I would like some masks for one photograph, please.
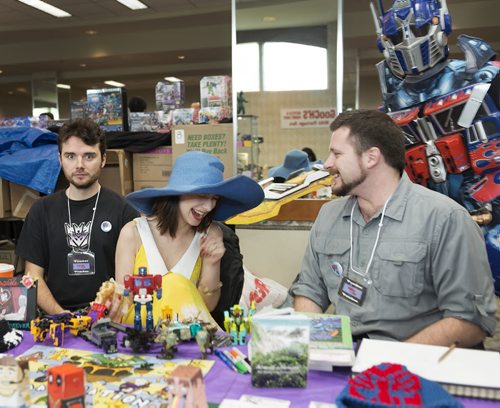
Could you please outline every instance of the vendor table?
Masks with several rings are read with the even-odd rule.
[[[239,399],[241,395],[246,394],[290,400],[292,408],[307,408],[310,401],[328,402],[332,403],[344,387],[351,373],[348,368],[340,368],[334,372],[310,371],[308,375],[308,384],[306,389],[282,388],[273,389],[269,388],[252,388],[250,375],[237,374],[229,368],[216,357],[211,355],[207,358],[216,362],[209,372],[205,379],[206,392],[208,401],[212,403],[220,403],[224,398]],[[98,352],[103,352],[99,348],[81,338],[66,334],[63,347],[67,348],[87,350]],[[198,359],[202,356],[196,344],[193,340],[192,342],[180,343],[176,357],[184,359]],[[459,398],[465,407],[491,408],[500,406],[498,401],[493,401],[465,398]],[[34,345],[39,343],[34,343],[32,335],[28,332],[24,332],[23,342],[8,353],[17,356],[26,352]],[[130,349],[119,346],[118,353],[131,353]],[[153,350],[145,354],[155,356],[160,352],[156,346]],[[42,344],[51,345],[48,339],[47,342]],[[240,348],[246,353],[245,347]]]

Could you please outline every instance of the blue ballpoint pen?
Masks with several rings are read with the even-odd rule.
[[[219,357],[226,365],[227,366],[233,370],[233,371],[238,372],[237,368],[235,366],[222,351],[218,350],[215,350],[215,355]]]

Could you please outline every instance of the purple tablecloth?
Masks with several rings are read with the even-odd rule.
[[[335,372],[330,373],[315,371],[310,371],[308,375],[308,386],[304,389],[282,388],[278,389],[260,388],[252,388],[250,375],[244,375],[236,373],[226,366],[215,355],[207,358],[216,362],[205,379],[205,384],[208,402],[219,403],[225,398],[238,399],[243,394],[248,394],[260,396],[278,398],[292,401],[291,408],[299,408],[308,407],[310,401],[328,402],[333,403],[345,385],[350,375],[350,370],[340,368]],[[63,347],[76,349],[89,350],[97,352],[101,350],[92,344],[72,335],[66,335]],[[186,359],[200,359],[201,354],[195,342],[181,343],[176,357]],[[494,408],[499,406],[499,402],[465,398],[459,398],[465,407]],[[11,355],[17,356],[25,352],[35,344],[30,332],[24,332],[25,337],[21,345],[9,351]],[[130,353],[130,349],[119,347],[119,352]],[[159,354],[156,348],[150,355]],[[45,345],[50,345],[50,341],[46,341]]]

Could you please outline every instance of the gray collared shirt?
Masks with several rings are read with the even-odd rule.
[[[453,317],[473,322],[490,334],[494,332],[496,305],[491,271],[489,266],[482,232],[465,209],[446,196],[412,183],[405,173],[387,206],[373,260],[366,279],[351,270],[351,266],[358,272],[365,273],[375,243],[381,217],[381,213],[376,214],[369,222],[365,222],[356,204],[352,219],[353,248],[350,247],[351,212],[356,202],[354,196],[337,199],[323,206],[312,228],[301,271],[291,287],[290,294],[303,296],[312,300],[325,310],[330,304],[334,305],[336,314],[350,315],[354,335],[367,333],[371,337],[404,340],[444,317]],[[367,287],[366,296],[362,306],[356,305],[338,296],[338,291],[342,278],[346,276]],[[352,262],[350,266],[350,250],[353,250]]]

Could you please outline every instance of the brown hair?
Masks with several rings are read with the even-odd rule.
[[[402,131],[387,114],[377,110],[354,110],[344,112],[338,115],[336,119],[331,123],[330,128],[332,132],[342,127],[346,127],[351,131],[349,136],[356,151],[359,155],[370,148],[375,147],[379,148],[387,164],[397,170],[402,174],[405,167],[405,150],[404,139]]]
[[[175,238],[178,227],[179,207],[179,196],[168,196],[164,197],[159,197],[155,199],[151,216],[156,217],[159,230],[161,235],[165,235],[167,233],[173,238]],[[212,221],[215,210],[215,208],[205,216],[197,227],[192,228],[198,232],[201,232],[207,230]]]
[[[86,118],[79,118],[61,127],[57,140],[59,153],[62,153],[62,144],[66,142],[71,137],[76,137],[82,140],[86,145],[91,146],[98,144],[102,156],[104,156],[106,149],[106,142],[104,133],[96,123],[90,119]]]

